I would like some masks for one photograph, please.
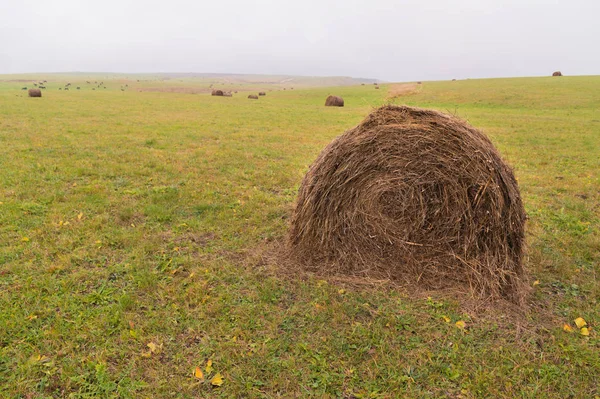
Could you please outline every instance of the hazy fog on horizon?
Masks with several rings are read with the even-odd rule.
[[[257,0],[253,2],[238,0],[205,1],[111,0],[87,2],[74,0],[5,0],[0,7],[0,73],[91,71],[132,73],[139,72],[198,72],[325,76],[348,76],[397,81],[487,77],[548,75],[557,69],[568,75],[600,74],[600,24],[596,22],[600,11],[600,0],[428,0],[316,1],[292,2],[272,0]]]

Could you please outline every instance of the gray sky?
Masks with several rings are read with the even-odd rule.
[[[351,76],[397,81],[462,78],[547,75],[557,69],[568,75],[600,74],[600,0],[294,0],[101,0],[0,0],[0,73],[92,71],[113,72],[197,72]]]

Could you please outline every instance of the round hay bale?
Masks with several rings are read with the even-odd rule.
[[[552,76],[563,76],[561,72],[560,71],[557,71],[553,72]]]
[[[29,97],[42,97],[42,93],[40,89],[29,89],[28,92]]]
[[[224,94],[225,93],[221,90],[213,90],[211,93],[212,96],[223,96]]]
[[[326,99],[325,106],[332,106],[343,107],[344,105],[344,99],[338,96],[329,95]]]
[[[258,96],[253,94],[249,94],[251,95],[248,95],[248,99],[258,99]]]
[[[506,299],[522,304],[525,277],[522,265],[526,216],[516,180],[510,167],[503,161],[491,142],[486,136],[460,119],[435,111],[403,106],[388,105],[375,110],[358,126],[347,131],[328,145],[312,165],[302,181],[288,236],[287,253],[292,263],[312,272],[392,279],[427,289],[466,288],[478,295]]]
[[[266,96],[266,93],[264,92],[259,92],[258,95],[261,96]]]
[[[375,89],[379,89],[380,87],[379,86],[375,86]]]

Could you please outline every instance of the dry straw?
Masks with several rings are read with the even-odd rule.
[[[326,99],[325,106],[332,106],[343,107],[344,105],[344,99],[338,96],[329,95]]]
[[[317,158],[302,181],[289,233],[287,255],[294,264],[317,273],[392,279],[426,289],[466,288],[478,296],[507,299],[522,304],[524,288],[523,258],[525,213],[516,180],[510,167],[504,162],[488,138],[463,120],[435,111],[409,107],[388,105],[375,110],[358,126],[349,130],[329,144]]]

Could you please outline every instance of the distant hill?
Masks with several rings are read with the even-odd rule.
[[[82,72],[70,72],[68,73],[44,73],[9,75],[0,75],[0,80],[7,81],[20,81],[24,82],[45,78],[54,80],[83,79],[89,80],[112,79],[127,81],[135,80],[146,81],[167,81],[194,84],[214,83],[218,84],[267,85],[273,86],[305,88],[316,87],[349,86],[364,84],[380,83],[380,80],[368,78],[357,78],[342,76],[329,76],[325,77],[315,76],[275,75],[245,74],[201,73],[130,73]]]
[[[296,85],[302,87],[317,87],[340,86],[346,86],[357,85],[362,83],[369,84],[382,82],[380,80],[367,78],[357,78],[342,76],[330,76],[326,77],[312,76],[276,75],[242,74],[197,73],[163,73],[161,74],[152,74],[152,76],[159,76],[166,80],[169,79],[199,79],[225,83],[242,83],[259,84],[282,85],[291,86]]]

